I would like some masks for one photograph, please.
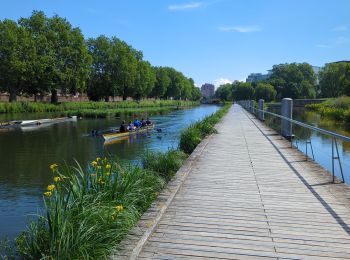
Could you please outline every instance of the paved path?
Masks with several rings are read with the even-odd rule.
[[[186,180],[161,219],[155,231],[143,248],[138,259],[316,259],[350,259],[350,190],[345,184],[330,184],[331,176],[317,164],[305,161],[305,157],[277,134],[254,118],[236,104],[218,126],[219,133],[213,136],[193,166]]]

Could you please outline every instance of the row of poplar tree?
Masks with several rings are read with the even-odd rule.
[[[110,97],[121,96],[125,99],[130,96],[136,100],[149,97],[198,100],[201,96],[200,90],[194,85],[194,81],[173,68],[167,67],[154,67],[147,61],[143,59],[143,54],[115,36],[110,38],[102,35],[96,38],[85,39],[80,29],[71,25],[67,20],[59,16],[47,17],[44,12],[34,10],[30,18],[21,18],[17,21],[6,19],[0,22],[0,92],[9,92],[9,101],[15,101],[17,96],[22,94],[33,95],[35,98],[51,93],[51,102],[58,102],[58,91],[65,94],[87,93],[91,100],[104,100],[108,101]]]

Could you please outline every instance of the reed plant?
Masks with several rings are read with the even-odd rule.
[[[142,214],[151,204],[167,181],[171,178],[180,166],[185,158],[182,152],[170,150],[166,153],[150,153],[143,159],[144,167],[122,164],[116,160],[104,158],[96,158],[85,171],[78,163],[75,167],[64,166],[60,168],[56,163],[50,166],[53,176],[53,183],[49,185],[44,193],[45,213],[38,216],[38,220],[30,223],[26,231],[21,234],[16,240],[18,256],[28,259],[106,259],[112,251],[118,247],[118,243],[136,223]],[[155,158],[163,158],[156,163],[152,162]]]
[[[142,159],[142,164],[144,168],[150,170],[159,174],[165,181],[169,181],[173,177],[177,171],[181,167],[183,160],[187,159],[187,155],[183,152],[179,150],[175,150],[171,149],[167,153],[155,152],[149,152],[145,153]]]

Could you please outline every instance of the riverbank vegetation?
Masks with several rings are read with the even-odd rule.
[[[226,103],[220,110],[213,114],[204,118],[204,119],[199,121],[192,124],[181,133],[179,147],[181,150],[188,154],[192,153],[198,144],[207,136],[213,133],[216,133],[215,124],[217,124],[220,120],[227,112],[231,106],[231,103]]]
[[[16,248],[18,256],[27,259],[38,259],[42,258],[55,259],[103,259],[108,257],[122,239],[136,223],[158,195],[161,190],[174,175],[188,156],[184,152],[190,153],[191,151],[180,145],[180,150],[170,150],[164,153],[156,152],[148,152],[143,156],[141,166],[127,165],[117,160],[110,158],[97,158],[84,170],[78,163],[75,167],[54,165],[50,166],[53,181],[43,193],[45,204],[45,211],[34,221],[29,224],[27,230],[16,238]],[[214,126],[230,108],[231,104],[227,104],[222,108],[212,115],[195,124],[202,140],[206,135],[214,132]],[[194,137],[197,145],[199,143],[196,137],[186,135],[185,129],[180,139],[189,141]]]
[[[76,115],[84,117],[97,117],[102,118],[115,116],[119,116],[123,114],[132,114],[142,112],[150,114],[169,111],[175,108],[188,107],[197,105],[200,103],[196,101],[163,100],[146,100],[137,102],[135,101],[111,102],[67,102],[54,104],[38,102],[0,102],[0,113],[17,113],[40,112],[61,112],[61,115]]]
[[[80,165],[74,167],[51,165],[53,177],[53,182],[44,193],[45,201],[45,213],[40,216],[38,220],[30,223],[28,230],[22,233],[16,240],[18,254],[25,259],[39,259],[43,258],[56,259],[99,259],[107,257],[119,242],[136,223],[144,211],[149,207],[160,191],[180,167],[186,156],[180,151],[171,150],[165,153],[147,153],[143,159],[143,168],[136,166],[123,164],[116,160],[104,158],[97,158],[91,162],[90,167],[84,171]]]
[[[92,101],[107,100],[116,96],[120,96],[125,100],[129,97],[138,100],[149,97],[166,99],[170,98],[179,99],[199,100],[201,96],[200,90],[195,86],[193,80],[185,76],[180,72],[170,67],[155,67],[145,60],[141,51],[135,49],[125,42],[115,37],[107,37],[103,35],[93,38],[85,39],[80,29],[71,25],[69,21],[57,15],[48,18],[43,11],[34,11],[29,18],[21,18],[17,21],[6,19],[0,21],[0,92],[9,93],[9,101],[16,101],[18,95],[27,95],[34,96],[36,100],[40,100],[43,96],[50,94],[52,103],[58,102],[58,94],[69,94],[86,93]]]
[[[311,104],[306,106],[307,109],[312,111],[316,111],[318,113],[322,116],[333,119],[339,121],[346,122],[344,123],[350,124],[350,97],[343,96],[338,98],[332,99],[328,99],[324,102],[316,104]]]

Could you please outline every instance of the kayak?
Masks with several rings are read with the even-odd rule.
[[[106,142],[122,138],[127,137],[138,134],[142,133],[147,132],[150,130],[154,129],[155,125],[153,124],[151,125],[137,129],[134,131],[127,132],[121,133],[116,133],[104,134],[102,135],[105,141]]]

